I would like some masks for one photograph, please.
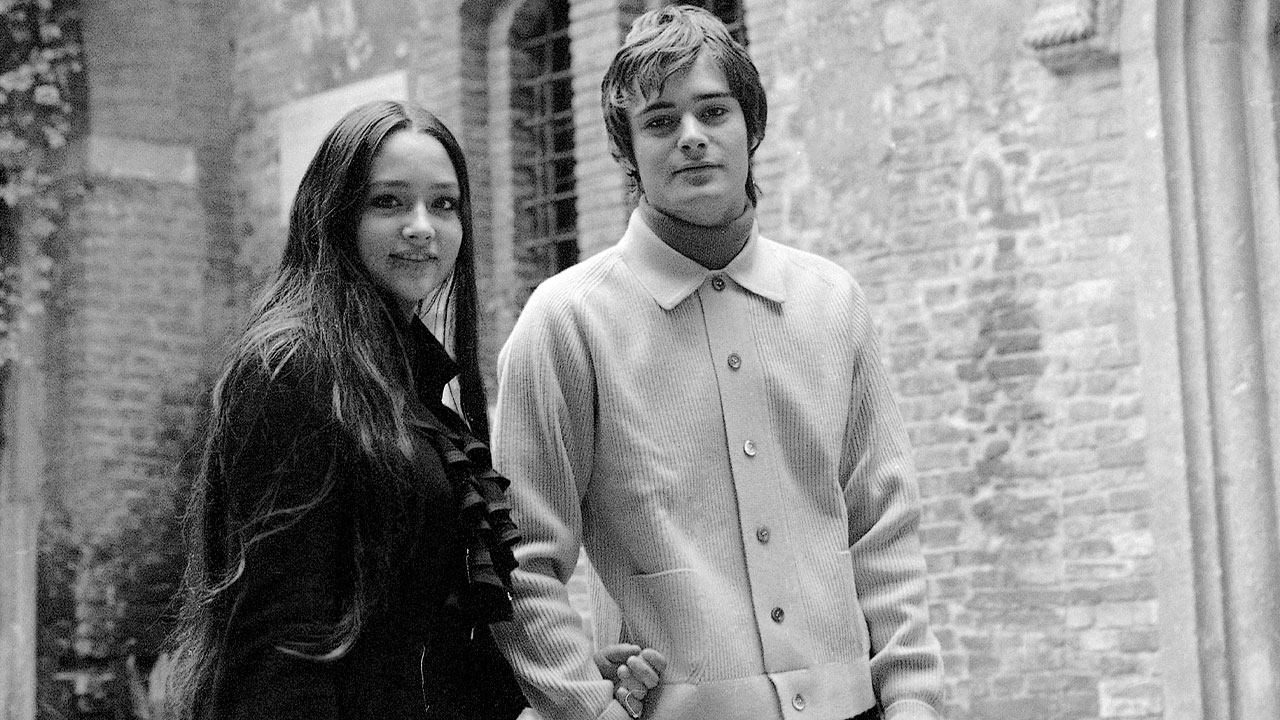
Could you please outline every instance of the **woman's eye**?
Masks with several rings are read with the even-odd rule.
[[[458,209],[459,205],[459,199],[452,197],[443,197],[436,200],[433,204],[436,209],[444,211],[454,211]]]
[[[725,116],[728,112],[727,108],[720,106],[713,106],[704,110],[704,116],[713,119],[717,119]]]
[[[368,202],[371,207],[382,209],[388,209],[398,207],[400,203],[399,198],[393,194],[376,194],[371,197]]]

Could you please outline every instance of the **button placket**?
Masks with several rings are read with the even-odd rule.
[[[797,667],[806,657],[786,628],[791,623],[773,619],[774,610],[795,609],[793,589],[800,586],[783,525],[776,526],[782,534],[772,537],[773,521],[780,522],[785,498],[774,479],[777,452],[764,453],[769,441],[767,413],[759,390],[765,383],[765,368],[751,332],[752,307],[738,287],[729,288],[728,278],[712,273],[697,296],[702,307],[712,367],[718,384],[730,454],[730,467],[739,509],[740,541],[745,543],[747,582],[756,598],[754,619],[761,636],[765,665],[769,669]],[[793,699],[786,693],[779,698],[784,706]],[[736,442],[741,454],[731,450]]]

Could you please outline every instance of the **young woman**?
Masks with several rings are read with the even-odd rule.
[[[511,548],[518,538],[504,495],[507,482],[490,469],[486,401],[478,365],[475,267],[467,170],[460,146],[445,125],[421,107],[377,101],[352,110],[327,135],[302,179],[291,213],[286,248],[274,280],[257,303],[213,391],[211,423],[201,471],[190,500],[188,587],[167,694],[172,715],[182,718],[516,718],[525,700],[490,636],[487,624],[510,618]],[[443,345],[419,318],[429,315],[443,332]]]

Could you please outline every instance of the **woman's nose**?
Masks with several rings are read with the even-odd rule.
[[[402,229],[402,236],[407,240],[424,241],[432,239],[435,235],[435,231],[430,219],[430,215],[426,209],[424,203],[420,202],[415,205],[410,220]]]

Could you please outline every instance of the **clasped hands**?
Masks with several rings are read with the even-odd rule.
[[[602,676],[615,684],[614,697],[633,718],[641,718],[643,711],[643,701],[649,691],[656,687],[667,664],[665,657],[656,650],[623,643],[610,645],[596,651],[592,657]]]

